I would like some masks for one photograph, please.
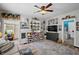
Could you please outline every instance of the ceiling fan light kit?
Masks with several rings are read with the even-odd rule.
[[[54,4],[50,3],[48,5],[39,7],[40,6],[34,5],[36,6],[33,6],[37,8],[41,10],[39,12],[43,15],[44,15],[48,12],[53,12],[53,10],[49,10],[48,8]],[[37,10],[37,12],[38,12],[38,11]]]
[[[42,15],[45,15],[47,12],[43,10],[40,12]]]

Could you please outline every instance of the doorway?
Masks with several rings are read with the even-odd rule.
[[[67,45],[74,46],[75,34],[75,19],[71,18],[73,19],[67,19],[63,21],[63,34],[64,44]]]
[[[15,33],[15,25],[13,24],[4,24],[4,34],[5,40],[7,40],[11,41],[15,39],[14,37]]]

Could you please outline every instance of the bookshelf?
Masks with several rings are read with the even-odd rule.
[[[40,21],[38,20],[32,20],[30,26],[31,26],[31,30],[34,32],[36,32],[40,31],[40,26],[41,28]]]

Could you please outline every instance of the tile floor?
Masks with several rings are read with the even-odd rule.
[[[65,46],[61,44],[56,43],[52,41],[47,40],[43,40],[35,42],[34,42],[27,44],[19,44],[19,41],[17,40],[12,42],[16,43],[15,44],[15,45],[11,50],[4,54],[5,55],[20,55],[18,51],[18,50],[26,48],[29,48],[27,47],[31,48],[34,55],[79,55],[79,51],[77,50],[73,50],[75,49],[70,48],[67,46]]]

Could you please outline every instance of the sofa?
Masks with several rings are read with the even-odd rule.
[[[0,39],[0,54],[2,54],[8,51],[13,47],[14,47],[14,43],[9,41],[3,40],[5,39]]]

